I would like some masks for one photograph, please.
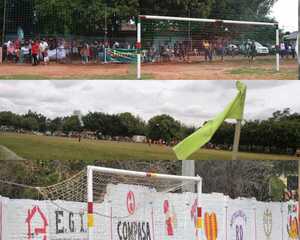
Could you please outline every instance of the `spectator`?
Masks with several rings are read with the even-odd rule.
[[[90,49],[89,51],[89,46],[87,43],[85,44],[84,45],[80,52],[82,60],[83,65],[84,64],[87,64],[89,61],[89,57]]]
[[[257,53],[256,48],[255,41],[252,41],[251,45],[250,46],[250,57],[249,62],[253,62],[255,60],[256,54]]]
[[[26,60],[27,59],[30,57],[30,53],[29,46],[25,46],[27,45],[25,43],[21,45],[20,54],[20,58],[19,62],[22,63],[24,63]]]
[[[11,61],[14,61],[15,55],[15,47],[13,42],[9,41],[8,40],[7,47],[7,59]]]
[[[225,48],[223,42],[224,41],[221,41],[218,46],[218,48],[219,56],[220,56],[222,61],[224,61]]]
[[[209,58],[210,60],[210,53],[209,49],[210,47],[209,42],[205,40],[203,43],[204,50],[205,54],[205,60],[206,62]]]
[[[98,45],[99,45],[97,41],[94,41],[92,45],[91,44],[90,52],[91,54],[90,55],[94,62],[95,63],[97,63],[98,49]]]
[[[4,63],[7,59],[8,52],[7,51],[7,45],[5,42],[2,47],[2,60]]]
[[[48,48],[49,47],[47,42],[43,39],[40,43],[39,49],[41,54],[41,59],[43,62],[46,54],[47,56],[47,52],[46,52]]]
[[[286,58],[289,58],[289,45],[286,41],[284,44],[285,48],[285,52]]]
[[[44,52],[43,61],[44,59],[44,64],[47,65],[49,64],[50,60],[48,53],[48,47],[47,47]]]
[[[296,57],[296,43],[292,43],[291,46],[291,50],[292,58],[295,59]]]
[[[32,46],[31,49],[32,61],[32,65],[34,66],[38,65],[38,61],[39,49],[39,45],[38,41],[33,41],[31,45]]]
[[[280,45],[280,53],[282,60],[284,58],[285,54],[285,44],[282,42]]]

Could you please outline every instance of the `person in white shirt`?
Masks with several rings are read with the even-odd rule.
[[[43,59],[47,56],[48,56],[47,52],[46,52],[48,48],[48,43],[43,39],[40,43],[40,51],[42,59],[43,62],[45,60]]]
[[[282,60],[284,58],[285,54],[285,44],[282,42],[280,45],[280,53]]]

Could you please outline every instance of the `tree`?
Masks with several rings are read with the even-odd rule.
[[[145,135],[145,131],[146,125],[144,121],[140,118],[135,116],[128,112],[124,113],[119,114],[120,120],[123,126],[124,125],[126,128],[126,132],[124,132],[124,135],[130,137],[131,137],[134,135]]]
[[[64,118],[62,128],[65,133],[68,133],[72,131],[77,131],[77,132],[81,130],[81,127],[80,122],[77,116],[69,116],[71,117],[66,117]]]
[[[17,128],[20,124],[20,116],[9,111],[3,111],[5,112],[0,112],[0,126],[2,125],[9,126],[13,126]]]
[[[107,17],[108,28],[109,34],[115,26],[120,24],[121,20],[127,20],[132,16],[138,16],[138,0],[131,0],[127,1],[121,0],[110,1],[102,0],[93,0],[89,1],[81,0],[77,0],[73,1],[69,0],[59,0],[47,1],[41,0],[36,3],[36,7],[40,26],[41,32],[51,34],[73,34],[89,36],[103,33],[105,28],[105,14]],[[115,22],[119,20],[119,23]]]
[[[157,15],[172,16],[176,16],[189,17],[187,16],[195,17],[204,18],[209,16],[212,6],[214,2],[213,0],[179,0],[175,1],[169,0],[164,1],[146,0],[140,0],[140,10],[141,14]]]
[[[54,119],[49,121],[48,126],[49,127],[47,127],[50,132],[53,133],[56,131],[62,130],[63,128],[63,122],[62,118],[58,117]]]
[[[21,120],[21,128],[25,130],[32,131],[38,131],[39,127],[39,124],[37,120],[33,117],[27,116],[28,117],[23,117]]]
[[[39,128],[35,129],[41,132],[45,132],[47,127],[46,128],[47,123],[46,122],[47,118],[43,115],[40,113],[32,112],[30,109],[27,114],[24,115],[24,118],[28,118],[35,119],[38,125],[38,127]]]
[[[161,115],[155,116],[149,120],[148,125],[148,134],[147,134],[150,139],[157,140],[161,139],[165,141],[165,142],[169,144],[172,140],[180,138],[179,134],[180,130],[180,123],[170,116],[165,114]]]

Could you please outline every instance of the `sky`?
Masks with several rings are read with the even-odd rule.
[[[113,113],[130,112],[141,117],[147,121],[152,117],[159,114],[168,114],[172,116],[176,119],[190,126],[200,126],[206,121],[213,118],[217,113],[221,112],[230,101],[236,96],[237,92],[234,81],[135,81],[131,80],[127,81],[89,81],[85,80],[67,81],[41,81],[37,81],[0,81],[0,111],[10,111],[21,114],[26,113],[29,109],[43,114],[52,119],[58,116],[72,115],[74,110],[80,110],[84,115],[90,111],[97,111],[109,113]],[[250,120],[257,119],[261,120],[272,116],[274,111],[290,108],[292,112],[300,113],[300,81],[272,81],[242,81],[248,86],[245,110],[245,119]]]
[[[278,0],[275,4],[270,15],[275,17],[276,19],[279,23],[281,28],[283,28],[287,31],[298,31],[298,0]]]

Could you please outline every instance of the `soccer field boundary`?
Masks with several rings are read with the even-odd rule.
[[[19,161],[23,160],[21,161],[27,160],[19,156],[14,152],[8,148],[2,145],[0,145],[0,157],[1,161],[4,160],[2,161],[13,160]]]

